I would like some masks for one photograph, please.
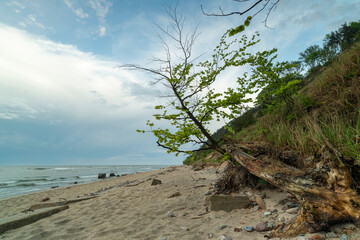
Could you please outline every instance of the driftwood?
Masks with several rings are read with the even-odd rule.
[[[244,152],[256,152],[256,149],[251,146],[246,146],[232,143],[226,145],[226,149],[232,158],[243,166],[251,173],[288,192],[293,194],[299,200],[300,206],[299,215],[290,224],[277,227],[270,235],[270,237],[291,237],[308,232],[316,232],[329,227],[332,224],[351,220],[356,224],[360,224],[360,199],[355,190],[351,189],[352,180],[350,172],[339,160],[339,154],[327,154],[333,156],[328,159],[322,160],[313,169],[302,170],[288,165],[280,161],[272,159],[265,155],[256,157],[256,158]]]
[[[63,206],[53,207],[50,208],[44,209],[34,212],[33,210],[31,214],[22,213],[9,217],[1,218],[0,221],[0,234],[4,233],[6,231],[19,228],[35,222],[39,220],[50,216],[64,210],[68,209],[70,207],[67,205]]]
[[[30,211],[33,212],[38,209],[44,208],[55,207],[59,206],[68,205],[68,204],[78,202],[95,198],[95,196],[90,196],[92,197],[86,197],[73,199],[67,200],[63,198],[59,199],[64,201],[52,202],[50,202],[38,204],[33,205],[29,208],[22,211],[20,211],[26,213]]]

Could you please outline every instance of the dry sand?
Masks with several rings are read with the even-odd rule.
[[[205,193],[218,176],[215,168],[209,168],[199,171],[194,171],[186,166],[177,166],[144,173],[138,173],[102,181],[49,190],[0,200],[0,218],[12,216],[17,214],[35,204],[39,204],[43,198],[50,198],[49,202],[57,201],[61,198],[70,199],[89,195],[95,192],[99,191],[96,198],[76,203],[69,204],[71,208],[23,227],[7,231],[0,235],[0,239],[62,239],[130,239],[139,240],[144,239],[154,240],[209,239],[209,234],[213,235],[212,239],[218,239],[223,235],[229,236],[233,239],[264,239],[264,233],[243,231],[235,232],[234,227],[244,227],[248,225],[255,225],[262,220],[270,220],[275,216],[264,217],[265,210],[244,209],[234,210],[229,213],[222,211],[206,213],[205,202]],[[280,200],[286,198],[286,194],[276,190],[267,190],[266,193],[268,197],[264,199],[268,209],[278,208],[281,212],[280,206],[275,206]],[[161,180],[163,184],[150,186],[153,178]],[[176,192],[181,192],[179,197],[167,198]],[[283,213],[283,217],[293,217],[293,215]],[[168,212],[174,213],[176,217],[169,217]],[[228,225],[223,230],[219,227],[223,225]]]

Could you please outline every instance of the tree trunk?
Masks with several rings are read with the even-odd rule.
[[[351,189],[352,179],[349,170],[334,156],[318,162],[316,167],[308,170],[302,170],[288,165],[278,160],[271,159],[265,155],[254,157],[241,150],[246,149],[256,153],[256,148],[249,146],[244,146],[232,143],[225,146],[225,148],[232,158],[234,159],[244,167],[251,173],[288,192],[294,194],[300,203],[300,210],[299,214],[290,224],[278,226],[271,234],[270,237],[291,237],[308,232],[316,232],[328,228],[331,224],[351,220],[356,224],[360,223],[360,199],[355,190]]]

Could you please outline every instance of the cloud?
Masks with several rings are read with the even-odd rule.
[[[108,1],[104,0],[90,0],[89,2],[91,7],[95,12],[98,17],[99,17],[101,21],[104,21],[107,14],[112,3]]]
[[[100,26],[99,31],[99,36],[101,37],[105,35],[106,33],[106,28],[104,26]]]
[[[80,18],[88,18],[89,16],[88,14],[84,12],[82,8],[78,8],[76,9],[70,1],[71,0],[64,0],[64,2],[67,6],[68,7],[72,10],[75,15]]]
[[[16,13],[20,13],[20,11],[26,8],[24,5],[14,0],[15,1],[11,1],[6,4],[9,6],[11,6],[15,7],[15,11]]]
[[[91,53],[83,52],[71,45],[57,43],[30,35],[25,32],[0,24],[0,35],[8,37],[0,39],[0,48],[2,53],[0,57],[1,88],[0,117],[4,119],[19,118],[42,118],[46,120],[46,116],[59,115],[63,118],[82,120],[89,119],[95,121],[101,118],[130,118],[135,116],[133,108],[140,109],[149,105],[143,96],[149,86],[136,80],[136,74],[114,69],[118,63],[101,59]],[[115,106],[119,107],[118,111],[113,111]]]
[[[23,21],[18,24],[24,27],[28,26],[29,25],[33,25],[42,29],[46,29],[46,27],[41,23],[37,21],[36,16],[32,15],[28,15],[24,20],[25,21]]]
[[[47,160],[49,156],[59,161],[79,157],[85,158],[90,157],[96,162],[111,156],[127,155],[135,152],[143,156],[139,159],[126,157],[117,159],[118,163],[146,163],[149,159],[155,163],[160,159],[171,157],[153,152],[156,147],[152,134],[141,135],[134,130],[143,128],[152,111],[153,107],[158,104],[153,94],[156,89],[152,86],[147,85],[147,81],[142,81],[145,77],[139,73],[126,71],[113,67],[120,63],[104,59],[91,53],[81,51],[74,46],[55,42],[39,37],[6,25],[0,24],[0,35],[8,37],[0,39],[0,106],[0,150],[8,153],[7,157],[13,156],[20,159],[25,156]]]
[[[104,0],[90,0],[89,2],[90,6],[95,12],[95,13],[98,17],[100,23],[99,32],[99,36],[101,37],[105,36],[106,32],[106,26],[105,28],[106,22],[106,15],[107,15],[112,4],[111,2]]]

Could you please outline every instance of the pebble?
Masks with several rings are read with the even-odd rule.
[[[241,232],[242,230],[242,228],[238,227],[234,227],[234,232]]]
[[[299,208],[297,207],[293,207],[295,208],[290,208],[285,211],[287,213],[292,214],[296,214],[299,210]]]
[[[316,235],[311,236],[310,240],[323,240],[323,239],[320,235],[316,234]]]
[[[151,184],[152,186],[162,184],[162,181],[157,179],[153,179],[152,183]]]
[[[268,223],[268,230],[271,230],[275,228],[276,226],[275,222],[271,221],[269,222]]]
[[[267,222],[260,222],[255,226],[255,230],[258,232],[263,232],[268,230],[268,226]]]
[[[269,212],[264,212],[264,214],[266,217],[271,215],[273,213]]]
[[[206,193],[205,191],[205,195],[211,195],[212,193],[209,189]]]
[[[176,192],[174,193],[169,196],[168,197],[168,198],[172,198],[176,197],[181,196],[181,193],[180,192]]]
[[[248,232],[252,232],[256,230],[255,229],[253,226],[245,226],[244,230]]]
[[[220,226],[220,230],[222,230],[228,227],[227,226],[225,223],[224,225],[222,225]]]
[[[212,239],[214,236],[214,234],[212,233],[208,233],[207,237],[208,235],[208,239]]]
[[[167,213],[169,217],[175,217],[175,214],[173,212],[169,212]]]
[[[259,210],[259,206],[257,205],[253,207],[254,208],[252,209],[256,211]]]
[[[226,235],[222,235],[219,239],[220,240],[232,240],[232,238],[231,237]]]
[[[339,240],[350,240],[350,237],[345,234],[342,234],[341,239]]]
[[[284,222],[285,221],[285,217],[280,217],[279,220],[280,222]]]
[[[188,227],[184,226],[183,226],[179,228],[185,231],[190,231],[190,229]]]

